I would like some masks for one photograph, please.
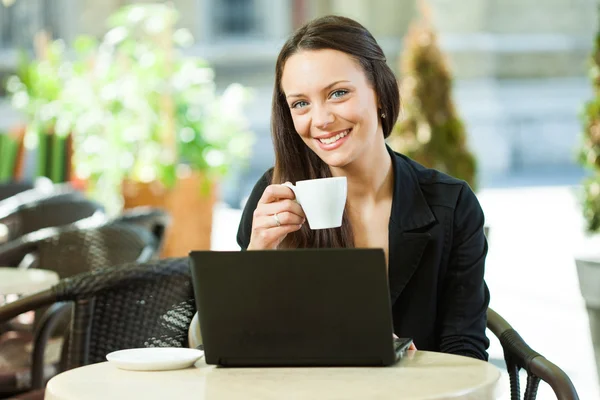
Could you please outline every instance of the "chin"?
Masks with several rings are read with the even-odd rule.
[[[322,152],[317,152],[317,154],[321,160],[331,167],[338,168],[342,168],[350,164],[351,160],[350,156],[344,152],[338,151],[340,152],[330,152],[326,154],[320,153]]]

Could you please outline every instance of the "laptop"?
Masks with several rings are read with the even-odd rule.
[[[394,338],[389,291],[384,253],[382,249],[298,249],[292,250],[238,251],[229,252],[207,251],[194,251],[190,253],[190,265],[206,364],[237,367],[248,366],[385,366],[394,364],[402,357],[412,342],[410,338]]]

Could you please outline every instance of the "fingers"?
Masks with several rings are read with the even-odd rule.
[[[276,214],[291,213],[296,215],[301,218],[305,218],[304,212],[301,206],[296,202],[292,200],[287,199],[279,201],[276,202],[263,204],[259,204],[254,213],[255,218],[263,216],[271,216]]]
[[[269,247],[274,245],[275,246],[279,244],[288,233],[294,232],[300,229],[302,225],[283,225],[279,227],[273,227],[269,229],[263,229],[258,232],[258,236],[261,241],[262,242]]]
[[[282,199],[287,199],[294,200],[295,196],[294,192],[288,187],[283,185],[274,184],[269,186],[265,189],[261,198],[259,201],[259,204],[263,203],[270,203],[275,202]]]
[[[288,234],[301,229],[302,225],[297,225],[294,224],[290,225],[285,225],[259,229],[253,231],[250,243],[247,250],[253,250],[276,249],[283,240]]]
[[[274,218],[274,215],[256,216],[253,222],[253,230],[257,230],[283,226],[290,225],[302,225],[305,221],[304,217],[298,215],[290,212],[282,212],[277,214],[277,219]],[[279,221],[279,225],[277,224],[277,220]]]
[[[305,215],[300,205],[296,202],[294,192],[286,186],[282,185],[270,185],[265,190],[254,212],[252,227],[252,233],[248,249],[273,249],[277,247],[289,233],[300,230],[305,220]]]

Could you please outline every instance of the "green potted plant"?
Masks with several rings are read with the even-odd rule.
[[[590,57],[589,73],[594,92],[594,96],[585,104],[582,114],[583,138],[581,149],[579,156],[579,162],[589,170],[590,174],[585,179],[583,183],[582,210],[586,225],[586,231],[589,236],[590,252],[576,255],[576,261],[581,293],[585,300],[588,313],[591,334],[594,347],[599,381],[600,383],[600,251],[598,247],[597,234],[600,230],[600,31],[596,36],[594,49]]]
[[[436,33],[428,17],[425,2],[421,3],[422,18],[412,24],[405,38],[403,55],[400,59],[400,67],[402,78],[400,85],[402,108],[398,122],[388,140],[388,144],[395,150],[410,157],[425,166],[437,169],[465,181],[475,190],[476,186],[476,159],[467,147],[467,136],[465,128],[454,106],[452,99],[452,78],[437,42]]]
[[[9,77],[6,85],[13,107],[22,112],[26,119],[24,124],[14,128],[12,137],[18,141],[24,139],[26,149],[36,151],[36,168],[35,175],[39,177],[44,176],[49,178],[54,182],[64,182],[70,180],[70,132],[67,125],[58,123],[58,115],[60,111],[59,101],[61,96],[63,79],[66,71],[60,67],[64,66],[65,46],[64,42],[60,40],[51,42],[45,32],[40,32],[35,39],[35,50],[36,55],[32,60],[25,51],[21,52],[16,75]]]
[[[213,70],[201,59],[182,55],[181,49],[192,44],[194,38],[185,30],[175,28],[178,16],[173,6],[162,4],[136,4],[119,9],[109,20],[110,29],[100,42],[84,36],[75,40],[76,60],[70,68],[70,76],[64,83],[61,104],[61,118],[70,123],[74,136],[74,166],[77,177],[85,180],[90,194],[104,203],[114,212],[137,205],[152,205],[166,208],[174,219],[165,245],[164,256],[184,256],[192,249],[209,248],[213,204],[217,195],[217,182],[231,167],[248,161],[253,140],[242,111],[249,94],[241,85],[232,84],[220,96],[215,89]]]

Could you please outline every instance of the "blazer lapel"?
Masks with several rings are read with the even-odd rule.
[[[388,275],[391,301],[393,305],[410,280],[419,265],[424,251],[431,237],[429,230],[436,222],[435,217],[428,204],[422,191],[415,171],[407,159],[388,148],[392,158],[394,173],[394,190],[389,227],[389,268]]]
[[[422,233],[402,232],[396,225],[391,225],[389,237],[389,267],[388,276],[389,282],[391,303],[394,304],[397,299],[413,275],[419,264],[425,248],[431,236],[428,232]]]

